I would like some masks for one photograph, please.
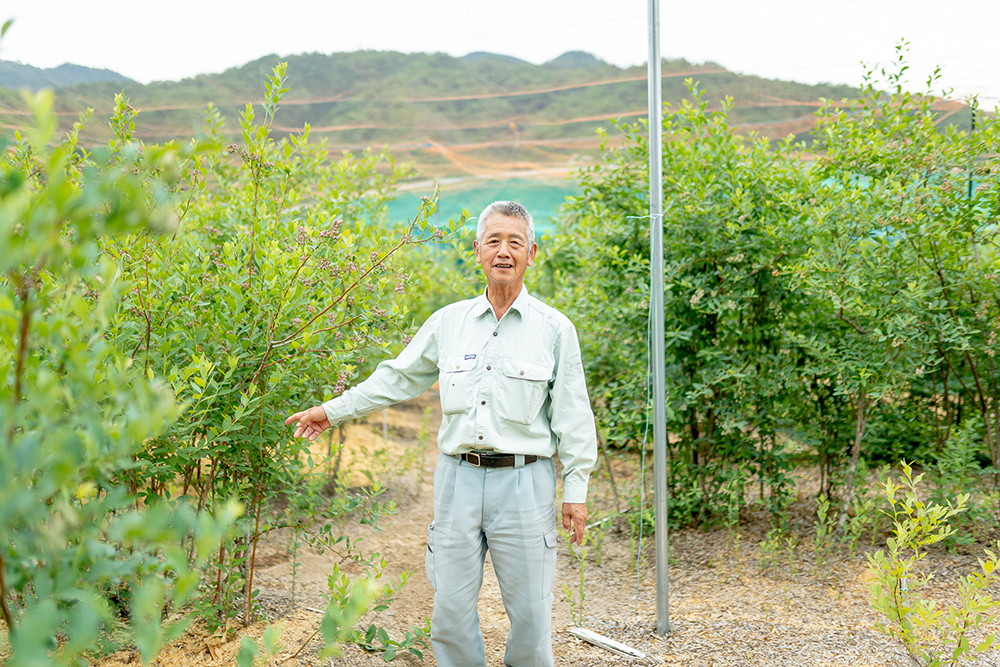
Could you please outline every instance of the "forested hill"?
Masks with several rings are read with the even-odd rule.
[[[386,146],[400,160],[414,160],[425,176],[486,175],[565,167],[582,157],[593,156],[598,150],[597,127],[611,128],[610,118],[632,123],[646,116],[646,67],[618,68],[583,52],[570,52],[540,66],[499,54],[475,53],[459,58],[441,54],[406,54],[395,52],[363,51],[325,55],[268,56],[218,74],[144,85],[129,81],[87,83],[57,90],[57,105],[67,129],[87,106],[96,111],[81,133],[82,145],[104,143],[108,137],[107,117],[116,93],[123,92],[139,112],[135,135],[149,143],[194,136],[203,125],[207,104],[213,103],[227,119],[227,132],[238,139],[238,109],[262,98],[265,78],[277,62],[287,61],[289,90],[281,105],[274,128],[280,133],[296,132],[309,122],[314,138],[324,138],[332,152]],[[820,99],[852,96],[857,92],[848,86],[808,85],[735,74],[711,63],[697,65],[679,60],[663,62],[663,101],[675,103],[688,94],[684,79],[700,82],[713,106],[728,95],[734,100],[731,122],[773,138],[808,135]],[[28,120],[19,93],[0,89],[0,131],[8,137]]]
[[[98,69],[66,63],[52,68],[40,68],[16,62],[0,60],[0,88],[38,90],[44,88],[58,88],[83,83],[110,81],[120,85],[131,80],[118,73],[105,69]]]

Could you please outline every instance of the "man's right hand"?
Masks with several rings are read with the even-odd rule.
[[[296,428],[293,437],[303,437],[313,441],[324,431],[330,428],[331,424],[324,409],[321,405],[312,407],[306,410],[298,412],[288,417],[285,422],[286,425],[296,424]]]

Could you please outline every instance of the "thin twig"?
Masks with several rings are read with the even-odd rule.
[[[338,323],[332,326],[316,330],[310,333],[323,333],[335,330],[352,323],[363,316],[359,313],[358,315]],[[300,336],[296,336],[289,339],[284,339],[281,341],[273,344],[273,348],[281,347],[299,339]]]
[[[247,601],[244,620],[244,626],[248,626],[250,622],[255,564],[256,550],[260,533],[260,523],[262,499],[259,489],[256,501],[256,520],[251,553],[248,565],[249,569],[248,582]]]
[[[19,403],[22,397],[22,384],[24,363],[27,355],[28,342],[28,335],[30,326],[31,310],[29,295],[30,285],[26,284],[23,277],[19,277],[19,290],[21,294],[22,303],[21,314],[21,320],[19,328],[19,336],[18,353],[15,371],[15,381],[14,404]]]
[[[839,309],[839,310],[837,315],[839,319],[845,322],[862,335],[867,335],[868,331],[864,329],[854,321],[847,317],[844,313],[843,305]]]
[[[283,664],[289,660],[296,658],[304,649],[320,632],[320,628],[317,628],[301,645],[297,651],[293,654],[279,661],[277,664]],[[310,611],[318,611],[314,610],[310,609]]]
[[[7,605],[7,592],[4,574],[5,570],[5,561],[1,552],[0,555],[0,611],[7,626],[9,634],[15,632],[15,626],[12,615]]]

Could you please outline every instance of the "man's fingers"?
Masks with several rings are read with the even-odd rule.
[[[571,531],[570,538],[570,544],[582,544],[588,512],[585,503],[563,503],[562,510],[562,522],[564,530]]]
[[[564,524],[570,524],[568,525],[564,525],[564,529],[572,531],[570,537],[570,544],[582,545],[583,534],[585,529],[585,524],[583,518],[578,515],[574,515],[569,522],[564,519]]]
[[[293,434],[294,438],[303,437],[307,438],[311,441],[315,440],[325,430],[331,426],[322,407],[318,406],[304,411],[297,412],[290,416],[285,421],[285,425],[290,425],[295,424],[296,428]]]

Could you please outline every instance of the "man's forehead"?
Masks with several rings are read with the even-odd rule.
[[[484,238],[503,235],[512,235],[521,236],[527,239],[527,222],[523,219],[511,216],[505,216],[494,214],[485,220]]]

